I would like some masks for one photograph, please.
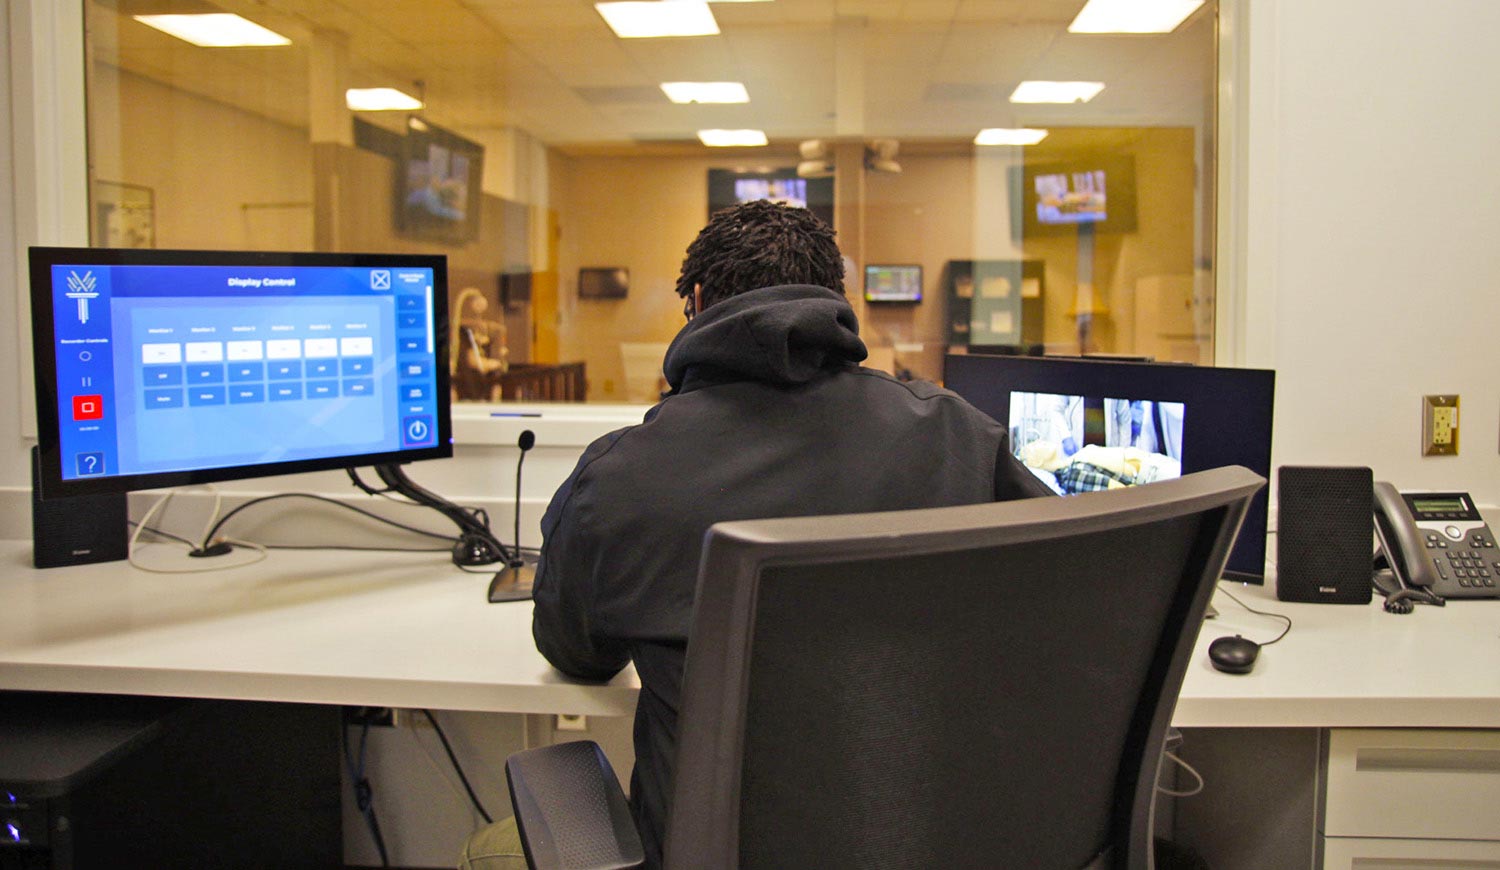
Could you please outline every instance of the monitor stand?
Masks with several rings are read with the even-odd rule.
[[[532,588],[535,572],[535,558],[522,556],[519,560],[513,561],[496,573],[488,589],[487,598],[488,602],[493,603],[530,600],[532,596]]]

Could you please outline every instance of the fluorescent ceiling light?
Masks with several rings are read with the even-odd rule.
[[[763,146],[768,145],[768,139],[763,131],[750,129],[730,130],[724,129],[707,129],[698,131],[698,137],[704,145],[712,147]]]
[[[282,46],[290,44],[290,39],[235,14],[214,13],[210,14],[169,14],[132,16],[137,21],[200,47]]]
[[[707,3],[694,0],[680,0],[640,2],[595,2],[595,8],[619,38],[677,37],[715,35],[720,31]]]
[[[986,128],[979,132],[974,141],[975,145],[988,146],[1010,145],[1017,146],[1034,145],[1046,138],[1049,131],[1044,129],[1016,128]]]
[[[1079,102],[1087,102],[1104,89],[1104,84],[1097,82],[1031,81],[1024,81],[1015,90],[1009,98],[1012,103],[1054,103],[1065,104]]]
[[[1203,0],[1089,0],[1067,29],[1073,33],[1170,33],[1203,4]]]
[[[749,103],[748,92],[743,84],[738,82],[664,82],[660,86],[672,102],[680,104],[697,103]]]
[[[417,110],[423,108],[423,102],[399,90],[392,88],[381,87],[379,88],[351,88],[346,91],[346,104],[349,109],[355,111],[368,111]]]

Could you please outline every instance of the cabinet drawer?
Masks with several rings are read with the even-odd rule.
[[[1427,838],[1461,840],[1500,840],[1500,731],[1432,730],[1336,729],[1329,733],[1323,833],[1330,837]]]
[[[1324,858],[1321,870],[1468,870],[1500,870],[1500,842],[1327,837],[1324,841]]]

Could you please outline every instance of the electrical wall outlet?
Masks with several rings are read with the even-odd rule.
[[[558,731],[587,731],[587,717],[582,715],[560,714],[556,716],[555,729]]]
[[[1459,446],[1459,395],[1428,395],[1423,397],[1422,452],[1423,456],[1446,455],[1457,455]]]

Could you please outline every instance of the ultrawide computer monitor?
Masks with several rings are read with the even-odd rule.
[[[1223,466],[1241,465],[1269,479],[1275,371],[1077,358],[971,355],[949,355],[945,360],[945,386],[1008,427],[1012,451],[1038,478],[1062,495],[1120,486],[1139,485]],[[1225,576],[1252,582],[1263,581],[1266,550],[1267,496],[1263,489],[1252,501],[1226,569]]]
[[[41,491],[50,498],[446,457],[452,454],[448,384],[446,259],[442,256],[33,248],[30,257]]]

